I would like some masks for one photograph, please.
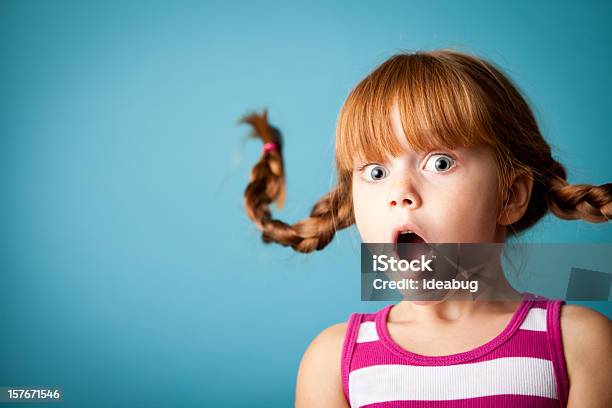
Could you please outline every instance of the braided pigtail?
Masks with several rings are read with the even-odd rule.
[[[550,188],[547,198],[549,208],[557,217],[570,220],[577,219],[581,219],[596,223],[605,222],[610,220],[612,216],[612,183],[608,183],[600,185],[577,184],[573,185],[568,184],[565,171],[559,163],[555,162],[556,165],[552,167],[553,174],[551,178]]]
[[[253,129],[252,136],[262,139],[264,143],[264,150],[261,158],[251,171],[251,177],[244,194],[244,204],[248,216],[262,232],[262,240],[266,243],[274,242],[286,246],[290,246],[296,251],[306,253],[324,248],[332,239],[336,231],[352,225],[354,221],[352,207],[350,185],[350,179],[341,179],[338,185],[319,200],[312,209],[310,217],[291,225],[272,218],[269,203],[276,201],[278,208],[282,208],[285,196],[285,178],[282,154],[282,138],[280,132],[275,128],[268,124],[267,111],[260,115],[256,113],[243,117],[240,122],[249,124]]]
[[[537,139],[542,140],[541,144],[531,151],[535,153],[543,153],[536,157],[531,157],[532,162],[529,167],[534,177],[534,182],[529,204],[524,216],[518,221],[510,226],[510,234],[516,234],[532,226],[550,210],[553,214],[562,219],[571,220],[580,219],[595,223],[599,223],[609,221],[612,214],[612,183],[603,184],[599,186],[595,185],[580,184],[570,185],[567,181],[567,173],[563,165],[558,162],[551,156],[549,146],[544,144],[543,139]]]

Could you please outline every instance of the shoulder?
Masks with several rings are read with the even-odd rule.
[[[338,323],[328,327],[318,334],[312,341],[306,350],[302,359],[303,362],[305,359],[317,361],[321,359],[323,361],[329,361],[329,358],[337,358],[338,363],[340,360],[340,356],[347,328],[347,323]],[[339,364],[338,367],[333,367],[339,369]]]
[[[562,336],[565,351],[573,352],[580,355],[587,354],[591,354],[595,351],[603,351],[607,348],[608,352],[612,346],[612,324],[608,317],[588,307],[577,305],[562,305],[560,315],[560,320]]]
[[[342,348],[347,327],[347,323],[338,323],[327,328],[318,334],[312,341],[306,350],[301,360],[298,372],[295,407],[308,407],[313,406],[324,407],[348,407],[343,393],[340,368]]]
[[[607,373],[612,372],[612,322],[604,315],[587,307],[576,305],[565,305],[561,307],[560,320],[562,339],[568,374],[570,387],[568,406],[612,406],[612,381]]]
[[[340,363],[342,348],[347,327],[347,323],[339,323],[331,326],[322,331],[313,339],[303,355],[300,365],[300,371],[304,370],[313,371],[333,371],[340,372]]]

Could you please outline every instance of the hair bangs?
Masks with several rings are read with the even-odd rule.
[[[433,55],[414,54],[409,55],[396,55],[375,70],[352,91],[340,112],[336,134],[336,163],[339,171],[352,171],[356,160],[372,162],[385,162],[388,155],[395,157],[402,153],[403,147],[393,129],[391,115],[393,109],[398,109],[405,140],[412,149],[419,151],[427,151],[439,148],[453,149],[481,144],[496,145],[491,132],[487,130],[490,121],[485,106],[484,96],[476,82],[462,71],[458,64],[450,64]]]

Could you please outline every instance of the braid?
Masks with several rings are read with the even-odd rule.
[[[597,223],[609,221],[612,215],[612,182],[598,186],[583,184],[570,185],[567,181],[567,173],[563,165],[556,161],[550,154],[550,150],[546,149],[546,154],[537,161],[538,168],[531,167],[534,176],[534,183],[527,211],[521,219],[510,226],[509,234],[516,234],[532,226],[550,210],[554,214],[559,218],[569,220],[582,219],[590,222]]]
[[[269,204],[276,200],[278,208],[282,208],[285,192],[285,180],[284,169],[281,151],[282,139],[280,132],[275,128],[268,124],[266,111],[261,115],[254,113],[241,119],[242,123],[250,124],[253,129],[252,136],[260,138],[266,143],[276,143],[277,149],[263,153],[262,159],[252,168],[250,181],[244,193],[244,202],[247,214],[250,218],[262,232],[262,240],[266,243],[275,242],[284,246],[290,246],[296,251],[306,253],[324,248],[332,239],[336,231],[352,225],[354,221],[351,200],[346,198],[350,196],[350,180],[342,179],[338,185],[319,200],[312,209],[310,217],[291,225],[272,218]]]
[[[557,217],[570,220],[575,219],[583,219],[592,222],[597,223],[609,221],[612,216],[612,183],[608,183],[597,186],[597,185],[580,184],[572,185],[568,184],[565,175],[565,171],[564,173],[553,175],[551,182],[551,187],[547,196],[547,200],[549,208]]]

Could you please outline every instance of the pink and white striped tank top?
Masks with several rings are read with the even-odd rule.
[[[566,407],[569,385],[560,330],[560,309],[565,301],[549,299],[526,292],[507,326],[496,338],[470,351],[444,356],[425,356],[406,351],[391,339],[386,324],[389,311],[393,305],[389,305],[373,314],[352,314],[349,319],[342,352],[341,372],[344,393],[351,407],[384,408],[393,407],[402,408],[423,407],[440,408],[445,407]]]

